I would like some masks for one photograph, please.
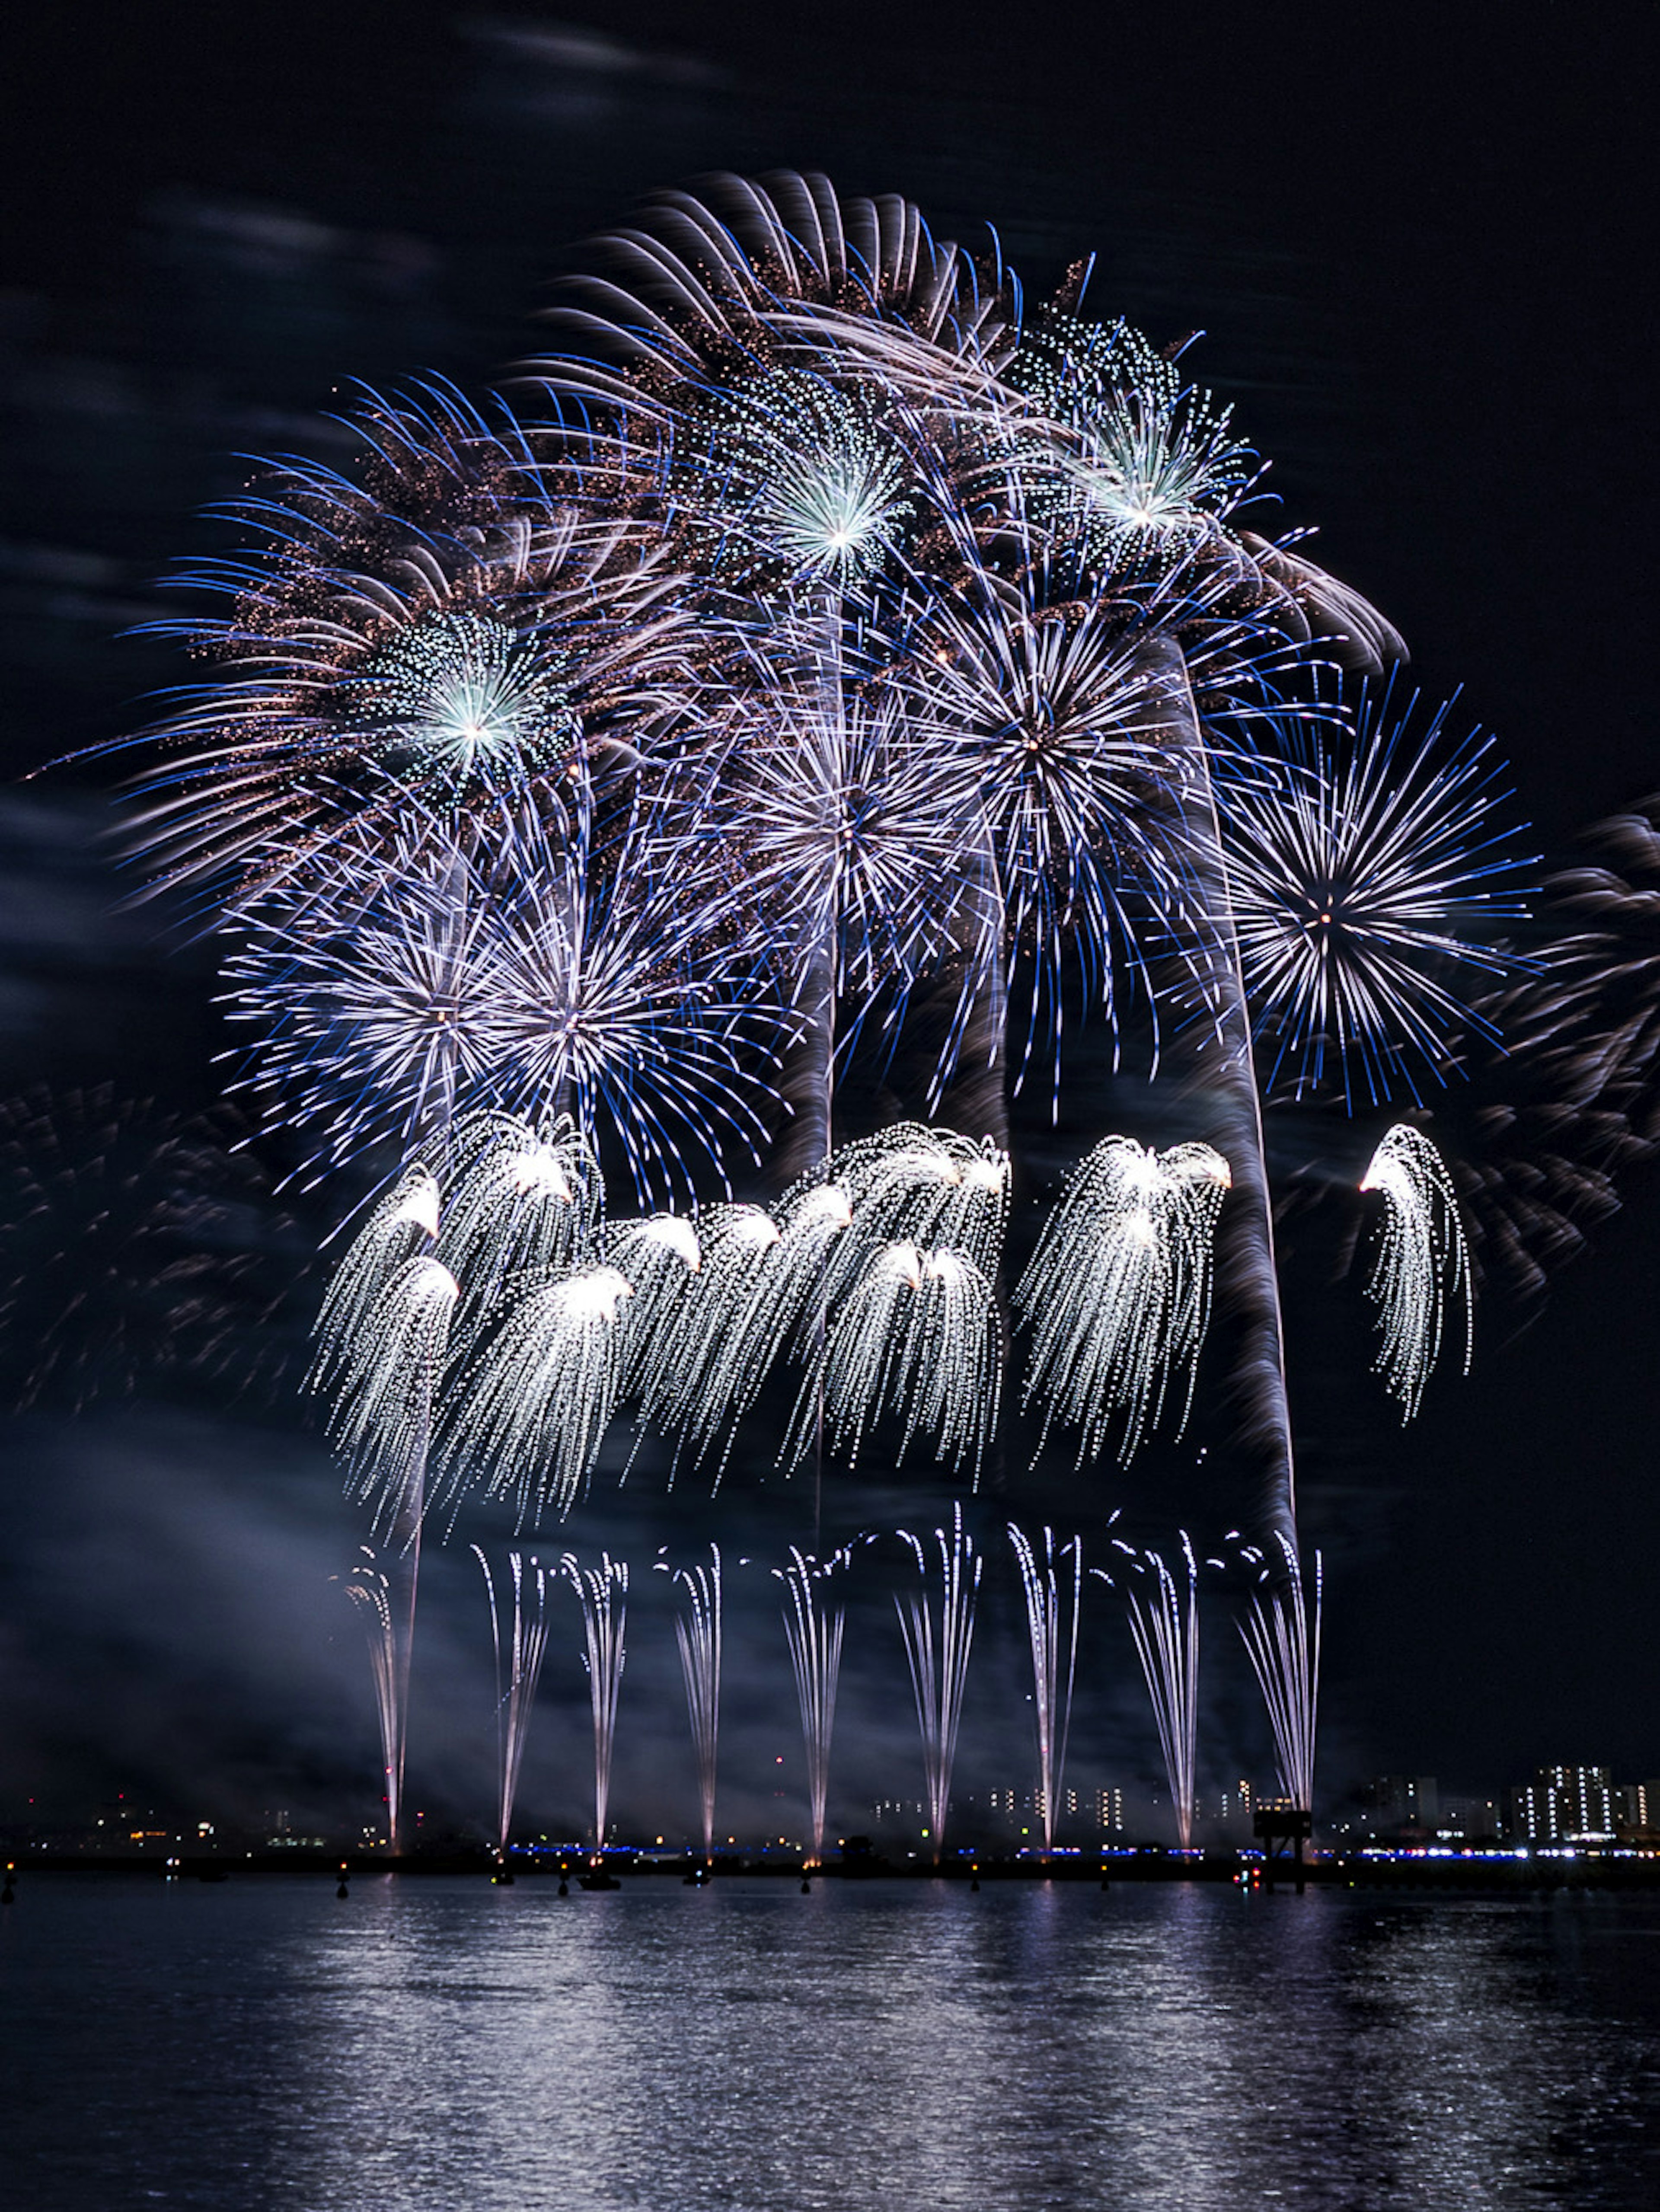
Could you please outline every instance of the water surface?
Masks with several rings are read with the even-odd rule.
[[[26,1875],[0,1925],[0,2202],[44,2212],[133,2203],[316,2212],[996,2212],[996,2208],[1242,2212],[1262,2204],[1346,2211],[1660,2205],[1660,1900],[1377,1899],[1356,1892],[1254,1897],[1223,1888],[939,1885],[730,1881],[703,1892],[638,1877],[613,1895],[557,1899],[552,1882],[360,1879],[344,1903],[318,1877],[243,1877],[216,1887],[102,1875]]]

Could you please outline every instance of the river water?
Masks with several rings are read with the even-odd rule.
[[[344,1903],[320,1878],[246,1876],[214,1887],[107,1875],[26,1875],[0,1923],[0,2203],[31,2212],[150,2204],[316,2212],[947,2212],[947,2208],[1250,2212],[1263,2205],[1346,2212],[1660,2206],[1660,1900],[1398,1899],[1344,1892],[1255,1897],[1226,1888],[941,1885],[722,1880],[705,1892],[637,1877],[612,1895],[556,1897],[553,1882],[360,1878]]]

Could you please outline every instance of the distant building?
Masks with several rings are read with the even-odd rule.
[[[1607,1767],[1550,1766],[1538,1770],[1532,1784],[1517,1787],[1510,1792],[1510,1834],[1514,1844],[1543,1846],[1611,1842],[1615,1838],[1615,1796]]]
[[[1377,1778],[1361,1790],[1359,1828],[1377,1838],[1394,1839],[1408,1832],[1432,1838],[1439,1822],[1439,1793],[1436,1778],[1425,1776],[1387,1776]]]
[[[1437,1842],[1472,1845],[1481,1842],[1498,1843],[1505,1839],[1508,1827],[1504,1806],[1494,1798],[1443,1796],[1434,1831]]]
[[[1660,1840],[1660,1778],[1619,1788],[1614,1791],[1616,1829],[1623,1840],[1649,1842]]]

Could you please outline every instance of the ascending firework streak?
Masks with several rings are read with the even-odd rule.
[[[624,1634],[629,1576],[627,1565],[602,1552],[600,1566],[583,1569],[574,1554],[564,1554],[559,1567],[577,1594],[583,1610],[586,1647],[583,1659],[589,1680],[594,1747],[595,1794],[594,1863],[599,1865],[605,1845],[617,1702],[624,1661]]]
[[[911,1678],[922,1745],[933,1854],[937,1863],[942,1854],[960,1712],[973,1634],[976,1605],[983,1561],[964,1528],[960,1504],[955,1508],[952,1531],[934,1530],[939,1560],[940,1589],[937,1615],[927,1595],[928,1565],[923,1543],[907,1530],[897,1532],[913,1553],[923,1587],[895,1601]]]
[[[1007,1531],[1020,1567],[1033,1665],[1034,1710],[1037,1738],[1041,1809],[1046,1858],[1052,1851],[1065,1765],[1076,1662],[1083,1569],[1083,1541],[1076,1535],[1057,1549],[1053,1529],[1044,1527],[1041,1561],[1031,1541],[1016,1524],[1009,1523]],[[1070,1572],[1061,1564],[1070,1559]]]
[[[1413,1419],[1441,1348],[1449,1301],[1461,1302],[1463,1309],[1463,1371],[1468,1373],[1473,1342],[1469,1257],[1452,1182],[1434,1144],[1410,1123],[1391,1127],[1377,1147],[1359,1188],[1383,1194],[1386,1209],[1379,1247],[1368,1288],[1377,1310],[1382,1338],[1377,1364],[1406,1421]]]
[[[1187,1571],[1185,1593],[1162,1557],[1150,1550],[1138,1555],[1128,1546],[1118,1545],[1130,1563],[1123,1584],[1131,1629],[1153,1710],[1177,1819],[1178,1848],[1191,1849],[1194,1817],[1200,1644],[1196,1560],[1185,1531],[1180,1540]]]
[[[798,1693],[807,1774],[811,1845],[807,1863],[816,1867],[822,1860],[830,1751],[845,1618],[845,1606],[830,1601],[830,1579],[851,1562],[851,1547],[844,1547],[821,1560],[791,1547],[789,1565],[771,1571],[787,1589],[783,1620]]]
[[[508,1554],[513,1589],[512,1620],[505,1640],[495,1582],[486,1553],[476,1543],[471,1547],[483,1571],[489,1603],[495,1663],[499,1784],[496,1850],[505,1860],[528,1726],[546,1648],[548,1631],[546,1571],[538,1560],[514,1551]]]
[[[721,1559],[718,1545],[710,1543],[710,1565],[674,1571],[673,1580],[684,1591],[685,1603],[676,1619],[676,1634],[697,1771],[705,1862],[712,1860],[716,1787],[722,1626]]]
[[[1114,1427],[1120,1427],[1119,1456],[1128,1461],[1162,1410],[1173,1372],[1183,1372],[1178,1433],[1191,1401],[1195,1366],[1209,1315],[1213,1244],[1218,1215],[1231,1181],[1228,1163],[1207,1145],[1183,1143],[1159,1154],[1125,1137],[1109,1136],[1071,1176],[1016,1292],[1016,1304],[1032,1331],[1032,1352],[1023,1396],[1044,1400],[1041,1445],[1055,1421],[1079,1429],[1078,1462],[1099,1456]]]
[[[927,1251],[904,1241],[883,1250],[834,1317],[821,1358],[803,1383],[780,1459],[798,1465],[810,1452],[821,1410],[832,1444],[855,1462],[861,1443],[885,1410],[903,1424],[902,1453],[920,1432],[931,1439],[937,1455],[977,1478],[988,1439],[995,1430],[1000,1385],[997,1314],[993,1288],[966,1254],[951,1250]]]
[[[1312,1806],[1320,1661],[1323,1577],[1321,1554],[1314,1553],[1312,1605],[1308,1601],[1301,1564],[1291,1546],[1280,1541],[1280,1571],[1275,1574],[1262,1548],[1245,1547],[1243,1557],[1257,1569],[1257,1579],[1241,1630],[1270,1717],[1281,1790],[1293,1806],[1305,1810]]]
[[[383,1755],[383,1771],[389,1844],[396,1850],[399,1836],[407,1695],[408,1636],[400,1637],[394,1617],[392,1587],[368,1547],[362,1547],[362,1561],[350,1571],[343,1583],[348,1596],[360,1609],[368,1640]]]
[[[402,1800],[410,1671],[435,1395],[445,1365],[450,1324],[459,1289],[441,1262],[410,1245],[430,1243],[438,1236],[438,1187],[417,1168],[376,1209],[341,1264],[319,1315],[313,1387],[329,1392],[331,1438],[348,1465],[350,1486],[360,1499],[373,1502],[374,1527],[387,1545],[392,1568],[381,1579],[389,1638],[387,1687],[375,1661],[387,1782],[389,1840],[395,1852],[403,1847]]]

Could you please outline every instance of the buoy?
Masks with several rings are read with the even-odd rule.
[[[565,1898],[569,1896],[569,1881],[565,1875],[562,1873],[558,1886],[557,1895],[561,1898]]]

